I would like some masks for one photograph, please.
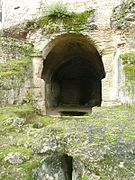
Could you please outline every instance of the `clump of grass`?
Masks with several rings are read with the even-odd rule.
[[[69,12],[67,7],[66,4],[57,2],[57,3],[52,4],[49,6],[48,7],[45,13],[45,16],[47,16],[51,18],[61,18],[70,17],[71,15],[71,13]]]

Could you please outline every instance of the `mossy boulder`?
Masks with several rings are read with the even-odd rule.
[[[1,149],[1,162],[0,178],[5,179],[11,179],[15,178],[24,179],[40,179],[44,176],[56,178],[66,176],[66,171],[71,176],[78,179],[117,179],[115,180],[123,179],[125,180],[129,178],[134,179],[135,170],[134,166],[135,160],[135,125],[135,117],[134,113],[135,109],[134,105],[117,106],[105,108],[93,108],[92,114],[88,116],[63,116],[59,117],[39,116],[31,106],[26,105],[24,106],[13,106],[2,108],[0,109]],[[22,164],[18,164],[14,165],[4,160],[7,155],[14,152],[18,152],[27,157]],[[20,126],[14,126],[11,124],[5,124],[6,120],[17,116],[21,118],[26,118],[26,123]],[[44,125],[40,128],[36,128],[32,126],[38,122]]]

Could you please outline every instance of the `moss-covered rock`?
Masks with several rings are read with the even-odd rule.
[[[8,29],[3,29],[1,33],[3,37],[4,36],[7,37],[11,37],[19,39],[25,40],[27,35],[29,31],[34,31],[41,28],[47,33],[51,33],[63,31],[68,32],[70,31],[75,32],[79,32],[87,28],[87,22],[91,17],[91,21],[93,20],[92,16],[93,17],[95,11],[94,9],[92,10],[86,11],[79,13],[72,12],[68,12],[68,15],[62,15],[58,11],[57,14],[48,14],[46,13],[37,19],[25,21],[24,23],[11,27]],[[92,23],[88,28],[93,30],[98,28],[95,25]],[[57,15],[58,14],[59,14],[61,15]],[[90,20],[89,21],[90,23]]]
[[[14,101],[17,101],[17,97],[19,94],[21,89],[27,81],[30,81],[31,77],[32,68],[31,66],[32,64],[31,57],[34,52],[34,49],[31,44],[27,44],[26,42],[9,37],[0,37],[0,50],[1,54],[0,59],[0,103],[2,103],[4,104],[9,102],[10,96],[15,96],[11,98],[13,102],[11,103],[14,103]]]
[[[134,13],[135,11],[135,7],[134,0],[127,0],[125,1],[120,5],[116,7],[113,11],[113,13],[111,19],[112,25],[118,28],[128,28],[128,24],[127,26],[128,21],[134,21],[135,19]]]
[[[35,29],[41,28],[43,29],[48,33],[58,32],[62,30],[63,31],[70,32],[68,31],[79,32],[87,28],[87,24],[88,18],[92,17],[93,13],[94,15],[95,10],[93,8],[93,10],[81,12],[82,13],[77,13],[71,12],[73,13],[67,13],[70,15],[65,16],[47,15],[46,14],[41,17],[38,19],[32,20],[34,21],[29,21],[25,22],[25,28],[30,30]],[[97,27],[92,24],[91,27],[92,29],[96,29]]]
[[[129,93],[129,94],[131,97],[134,96],[135,92],[135,52],[131,52],[129,53],[125,53],[120,56],[121,59],[124,67],[125,76],[126,78],[125,83],[126,89]]]
[[[56,176],[60,177],[62,176],[61,172],[65,174],[68,169],[69,174],[79,179],[117,179],[115,180],[123,179],[125,180],[129,178],[134,180],[135,168],[135,156],[134,158],[135,150],[135,115],[134,117],[135,106],[117,106],[105,108],[93,108],[93,113],[89,116],[77,116],[79,117],[72,116],[50,117],[47,116],[43,117],[35,113],[31,106],[26,105],[18,107],[16,106],[5,107],[0,109],[1,149],[0,147],[1,155],[1,160],[0,179],[11,179],[15,178],[24,179],[39,179],[43,177],[51,177],[56,178]],[[4,160],[7,155],[14,152],[18,152],[27,157],[23,163],[14,165]],[[11,125],[6,123],[5,124],[6,119],[16,117],[16,115],[27,119],[24,125],[8,127]],[[41,122],[45,125],[39,129],[32,126],[37,122]],[[60,169],[64,167],[64,170]]]

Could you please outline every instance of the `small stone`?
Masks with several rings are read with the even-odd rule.
[[[35,123],[33,126],[33,128],[35,128],[39,129],[43,127],[44,126],[43,123],[37,122],[39,123]]]
[[[14,143],[14,139],[13,136],[9,136],[8,140],[9,138],[9,143],[10,145],[14,145],[15,141]]]
[[[124,167],[124,162],[120,162],[119,167],[122,168]]]
[[[11,164],[21,164],[25,161],[26,157],[19,152],[12,152],[8,154],[4,159],[4,160],[9,162]]]
[[[99,180],[100,178],[101,177],[94,174],[92,174],[92,178],[91,176],[92,180]]]
[[[23,124],[27,121],[25,119],[16,117],[15,119],[14,117],[12,124],[15,126],[20,126],[25,125]]]

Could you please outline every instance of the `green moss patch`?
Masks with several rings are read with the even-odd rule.
[[[46,126],[50,124],[54,124],[55,123],[57,118],[55,118],[48,116],[40,116],[35,108],[30,104],[25,104],[21,105],[13,105],[0,107],[0,122],[2,127],[1,128],[2,132],[4,127],[7,131],[9,129],[8,133],[10,130],[10,128],[16,128],[10,124],[13,124],[11,123],[6,124],[8,125],[4,125],[3,122],[7,119],[15,118],[16,116],[20,118],[24,118],[26,121],[25,125],[26,124],[33,124],[36,128],[36,124],[41,123],[44,125],[42,126]]]
[[[3,54],[4,52],[3,58],[5,58],[5,60],[2,59],[2,61],[0,64],[0,81],[2,81],[4,83],[10,84],[10,80],[15,79],[15,76],[19,82],[19,77],[22,81],[23,78],[25,78],[25,73],[27,73],[29,71],[31,62],[31,55],[33,52],[33,47],[30,45],[18,40],[16,40],[12,38],[1,38],[1,42],[0,43],[2,49],[3,47]],[[2,85],[3,89],[4,89],[4,84],[3,87]]]
[[[85,27],[89,17],[96,11],[94,10],[90,10],[92,11],[85,11],[81,13],[72,13],[70,17],[68,18],[63,19],[63,22],[65,30],[68,31],[72,30],[76,32],[80,32],[81,30],[85,29]]]
[[[23,55],[23,57],[30,56],[30,55],[33,51],[33,47],[29,44],[25,43],[24,41],[15,39],[10,37],[2,37],[1,35],[0,40],[0,45],[2,49],[2,52],[5,53],[6,56],[6,54],[11,56],[8,56],[11,58],[9,59],[21,58]]]
[[[35,179],[33,174],[32,170],[36,169],[39,165],[40,159],[39,158],[36,160],[30,161],[23,164],[18,167],[23,169],[23,170],[26,174],[25,176],[24,174],[23,180],[30,180]]]
[[[128,92],[130,92],[131,95],[134,95],[135,79],[135,52],[129,52],[131,53],[126,53],[121,55],[120,57],[124,66],[124,68],[126,79],[126,85]]]
[[[29,65],[31,64],[31,60],[29,59],[20,60],[22,59],[16,59],[18,60],[12,60],[4,63],[0,63],[0,78],[3,78],[6,77],[6,79],[9,75],[12,79],[12,76],[17,76],[17,75],[19,76],[23,76],[24,78],[24,73],[26,69],[27,72],[30,67]]]
[[[27,58],[25,59],[19,59],[11,60],[6,62],[0,63],[0,85],[1,83],[0,91],[1,89],[0,95],[1,103],[2,103],[4,99],[3,99],[5,94],[6,94],[8,90],[14,89],[14,91],[19,91],[19,90],[25,81],[26,77],[30,76],[31,70],[31,59]]]
[[[35,21],[28,21],[27,27],[39,28],[44,28],[49,33],[56,32],[60,30],[59,28],[61,27],[65,29],[65,31],[69,31],[71,30],[77,32],[78,32],[84,29],[84,27],[86,24],[88,19],[95,11],[96,10],[92,10],[88,11],[85,11],[81,13],[75,13],[73,12],[71,13],[67,16],[59,16],[59,17],[54,15],[48,16],[44,16]]]
[[[36,28],[43,28],[49,32],[51,33],[56,31],[60,31],[60,28],[64,28],[65,31],[67,31],[71,30],[77,32],[78,32],[84,29],[84,25],[85,26],[87,22],[89,17],[93,14],[94,14],[95,10],[87,10],[83,12],[79,13],[72,12],[68,11],[66,4],[60,3],[56,3],[46,7],[46,8],[44,12],[42,17],[34,21],[30,21],[26,22],[26,24],[27,28],[31,28],[29,27]]]

